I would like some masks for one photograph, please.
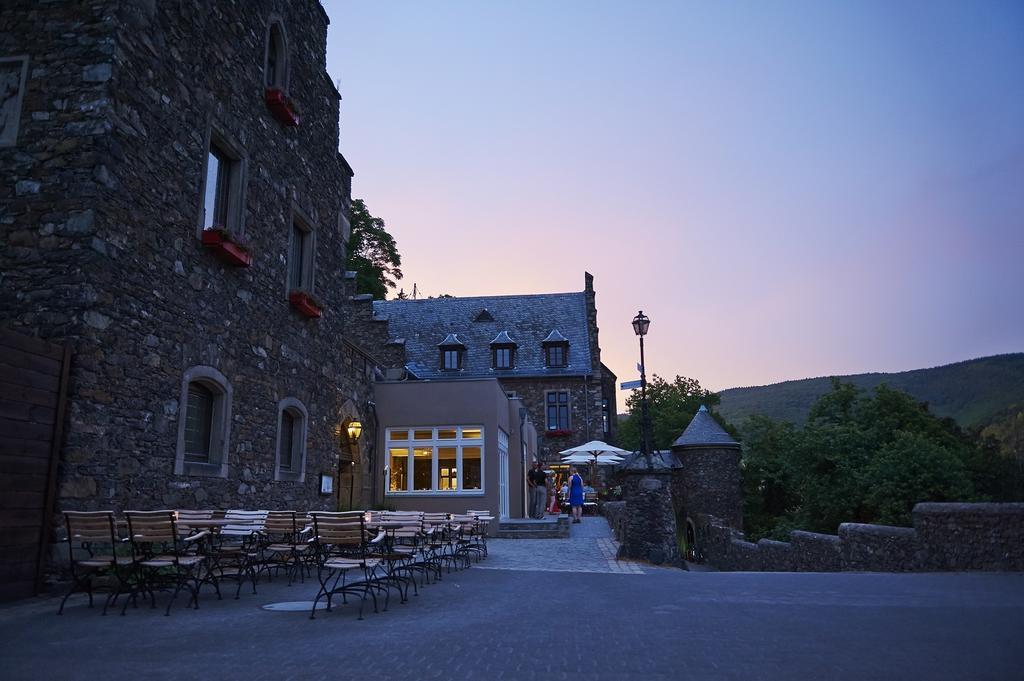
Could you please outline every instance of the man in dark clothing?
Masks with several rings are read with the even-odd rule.
[[[528,517],[536,519],[543,519],[545,515],[545,508],[547,497],[546,481],[547,477],[546,473],[543,471],[541,463],[536,461],[533,469],[529,471],[527,476],[529,499],[528,512]]]

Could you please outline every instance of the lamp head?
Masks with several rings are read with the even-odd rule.
[[[360,422],[352,419],[348,424],[346,428],[350,443],[355,443],[360,437],[362,430],[362,426]]]
[[[646,336],[650,323],[650,319],[641,311],[632,319],[632,324],[635,334],[638,336]]]

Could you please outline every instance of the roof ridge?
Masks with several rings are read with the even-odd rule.
[[[568,292],[544,293],[520,294],[486,295],[474,296],[453,296],[445,298],[434,297],[430,298],[412,299],[373,300],[375,304],[379,303],[386,304],[409,304],[429,302],[455,300],[462,301],[486,299],[531,298],[538,297],[550,297],[572,295],[584,295],[586,291],[570,291]]]

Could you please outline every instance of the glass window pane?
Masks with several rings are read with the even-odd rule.
[[[413,480],[413,489],[420,491],[428,491],[433,489],[432,469],[433,467],[433,448],[415,448],[413,452],[414,457]]]
[[[462,428],[462,439],[479,439],[481,436],[481,428]]]
[[[452,440],[456,439],[456,428],[439,428],[438,431],[438,440]]]
[[[389,491],[407,491],[408,487],[408,449],[402,448],[392,448],[390,451],[390,478]]]
[[[207,228],[216,225],[216,215],[217,183],[219,175],[219,170],[220,162],[216,154],[211,149],[208,155],[208,162],[205,186],[203,227]]]
[[[280,443],[279,447],[280,455],[279,465],[282,470],[289,470],[292,468],[293,456],[293,434],[295,423],[295,419],[288,411],[284,411],[281,416],[280,437]]]
[[[438,481],[439,489],[443,491],[452,491],[457,489],[457,451],[455,447],[440,447],[438,450]]]
[[[404,429],[399,430],[397,429],[389,429],[388,434],[389,440],[394,441],[407,441],[408,437],[409,431]]]
[[[210,460],[210,449],[214,395],[212,391],[198,383],[189,384],[185,429],[185,460],[205,462]]]
[[[463,469],[462,473],[463,487],[464,490],[477,490],[482,489],[481,447],[462,447],[462,463]]]
[[[433,433],[432,429],[428,429],[420,430],[419,429],[414,431],[414,440],[431,440],[433,437]]]

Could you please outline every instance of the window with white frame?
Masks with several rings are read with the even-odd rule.
[[[569,395],[568,391],[548,391],[545,396],[546,416],[546,429],[550,431],[553,430],[569,430]]]
[[[386,430],[386,444],[388,453],[387,488],[389,496],[408,493],[445,495],[475,494],[484,492],[483,471],[483,428],[479,426],[442,426],[438,427],[390,428]]]

